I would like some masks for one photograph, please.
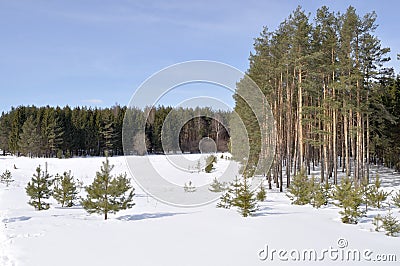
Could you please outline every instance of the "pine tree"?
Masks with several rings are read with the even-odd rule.
[[[214,163],[209,163],[211,164],[207,164],[205,168],[205,172],[208,173],[209,173],[214,169],[213,164]]]
[[[224,182],[219,182],[217,178],[214,178],[214,179],[209,188],[210,193],[211,192],[218,193],[222,192],[226,190],[226,183]]]
[[[337,201],[336,205],[344,209],[339,212],[342,216],[342,222],[344,223],[357,224],[359,219],[364,213],[360,210],[360,206],[363,202],[361,190],[359,188],[353,187],[353,182],[347,176],[342,180],[340,185],[336,185],[334,190],[333,197]]]
[[[363,216],[364,212],[360,210],[360,206],[362,202],[361,193],[356,189],[354,189],[351,194],[346,197],[342,204],[343,206],[343,210],[339,212],[342,216],[342,222],[345,223],[357,224],[358,223],[358,219]]]
[[[368,207],[372,205],[371,200],[372,186],[368,184],[368,181],[364,178],[361,183],[360,190],[362,195],[362,199],[365,206],[365,212],[369,211],[368,210]]]
[[[233,182],[230,182],[227,188],[225,193],[221,195],[219,203],[217,204],[217,208],[222,208],[229,209],[232,207],[233,203],[234,200],[238,197],[241,185],[242,185],[241,182],[237,176],[236,176]]]
[[[398,192],[392,197],[392,202],[395,207],[400,208],[400,191],[396,191]]]
[[[53,196],[62,207],[70,207],[74,206],[74,202],[77,198],[78,191],[77,189],[77,185],[72,175],[71,176],[71,171],[67,172],[63,172],[63,176],[56,175],[55,179],[56,183],[55,187],[53,191]]]
[[[8,187],[9,187],[10,183],[14,182],[13,178],[12,180],[12,175],[10,171],[6,170],[0,177],[0,182],[7,185],[5,186]]]
[[[382,202],[386,200],[390,193],[388,193],[382,190],[381,187],[381,182],[378,174],[377,173],[376,178],[374,184],[371,186],[368,192],[367,196],[371,206],[379,208],[381,208]]]
[[[207,165],[217,163],[217,157],[215,155],[211,155],[206,158],[206,163]]]
[[[375,224],[375,231],[378,232],[379,232],[379,231],[382,227],[382,217],[379,213],[378,215],[374,216],[373,222],[372,222],[374,226]]]
[[[302,170],[296,175],[295,175],[288,189],[288,191],[286,195],[289,197],[292,202],[292,204],[299,205],[305,205],[309,203],[310,203],[310,186],[309,184],[310,182],[304,170]]]
[[[323,185],[316,181],[314,176],[313,175],[310,181],[309,180],[310,201],[311,205],[316,208],[319,208],[324,205],[327,205],[328,201],[328,197],[325,189]]]
[[[231,194],[227,191],[221,195],[220,200],[215,207],[220,208],[230,209],[232,205],[232,198]]]
[[[104,219],[107,220],[109,213],[116,213],[121,210],[132,208],[135,205],[132,202],[134,194],[134,188],[131,187],[130,181],[126,176],[122,174],[115,177],[110,174],[115,165],[110,165],[107,157],[106,160],[103,164],[100,171],[96,173],[96,177],[91,185],[87,186],[85,189],[87,193],[87,197],[81,201],[83,207],[89,214],[95,213],[104,215]]]
[[[210,173],[214,168],[214,163],[218,162],[217,161],[217,157],[213,155],[211,155],[206,158],[206,164],[205,171],[206,173]]]
[[[376,206],[377,208],[381,208],[382,207],[382,203],[387,199],[390,194],[389,192],[386,192],[381,189],[382,190],[379,190],[376,196]]]
[[[22,131],[20,135],[19,136],[18,146],[19,146],[22,153],[31,157],[36,156],[38,156],[40,151],[40,136],[38,132],[37,126],[32,116],[30,116],[25,122],[22,127]]]
[[[21,129],[23,121],[22,117],[22,113],[19,107],[18,109],[13,109],[11,121],[11,125],[10,132],[8,135],[8,145],[10,150],[13,154],[17,154],[20,150],[19,144],[20,138]]]
[[[47,171],[47,165],[45,171],[42,171],[40,165],[36,169],[36,174],[34,174],[30,182],[27,184],[26,191],[27,195],[32,199],[28,203],[36,209],[40,211],[42,210],[46,210],[50,208],[50,204],[43,201],[50,198],[51,194],[51,188],[53,181]]]
[[[385,216],[382,219],[382,226],[384,230],[385,228],[386,234],[386,235],[394,237],[395,236],[400,233],[400,223],[392,214],[390,210],[389,209],[389,213]]]
[[[115,142],[115,138],[116,134],[115,129],[115,125],[113,119],[111,115],[107,114],[105,118],[104,119],[103,124],[101,128],[101,134],[104,140],[104,152],[106,156],[110,154],[111,155],[113,155],[113,151]]]
[[[60,120],[56,117],[52,116],[50,120],[47,122],[49,122],[46,127],[46,133],[47,141],[46,145],[52,156],[57,155],[56,153],[58,152],[63,142],[63,136],[64,132],[61,126],[61,124]]]
[[[196,191],[196,187],[193,185],[191,181],[189,181],[187,185],[185,182],[184,187],[184,191],[186,192],[190,192],[188,193],[194,192]]]
[[[335,185],[333,192],[333,199],[337,201],[338,202],[334,204],[338,206],[339,207],[343,207],[343,201],[345,201],[346,197],[351,193],[353,189],[352,187],[353,185],[351,179],[347,177],[346,177],[341,180],[340,184]]]
[[[256,195],[257,200],[261,202],[265,201],[267,195],[263,182],[261,182],[259,189]]]
[[[201,162],[199,159],[196,164],[196,168],[199,174],[201,171]]]
[[[329,202],[331,198],[332,200],[332,185],[330,183],[326,182],[325,183],[323,187],[324,198],[326,199],[326,204],[325,204],[326,206]]]
[[[232,206],[233,206],[237,207],[240,214],[244,217],[252,216],[258,209],[257,202],[255,195],[256,194],[252,191],[248,182],[248,178],[244,176],[244,179],[240,186],[239,191],[237,197],[232,200]]]
[[[8,150],[9,152],[9,149],[8,136],[11,130],[9,118],[10,117],[6,116],[4,112],[2,112],[0,118],[0,151],[1,149],[4,156]]]

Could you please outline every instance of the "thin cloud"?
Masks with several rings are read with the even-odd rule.
[[[103,103],[103,100],[99,99],[86,99],[88,100],[83,100],[84,103],[96,104],[100,104]]]

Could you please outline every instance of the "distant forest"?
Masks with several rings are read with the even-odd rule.
[[[96,108],[78,107],[72,109],[67,106],[63,108],[46,106],[47,107],[23,106],[13,108],[7,113],[3,112],[0,118],[0,148],[4,154],[8,153],[33,157],[49,157],[68,158],[74,156],[103,156],[106,152],[110,155],[123,155],[122,132],[124,119],[127,108],[117,105],[111,108],[100,109]],[[209,137],[216,142],[218,151],[228,151],[229,131],[227,127],[229,118],[229,112],[221,111],[214,111],[208,108],[189,109],[179,109],[181,114],[190,118],[181,125],[179,140],[179,146],[169,147],[168,152],[184,152],[199,153],[199,142],[202,138]],[[144,110],[130,109],[127,120],[127,124],[130,140],[125,140],[130,146],[125,148],[127,154],[143,154],[147,152],[151,154],[164,153],[161,140],[162,128],[165,119],[172,108],[160,106],[156,108],[148,108]],[[146,151],[140,144],[139,138],[144,139],[146,143]],[[208,114],[200,116],[196,114]]]

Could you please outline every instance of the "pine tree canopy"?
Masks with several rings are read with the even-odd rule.
[[[53,181],[47,171],[47,166],[45,171],[42,171],[40,165],[36,168],[36,172],[33,176],[31,180],[27,185],[26,190],[27,195],[30,197],[30,201],[28,203],[36,209],[40,211],[42,210],[46,210],[50,208],[50,204],[44,201],[49,199],[52,194],[51,188]]]
[[[132,208],[135,204],[132,202],[134,195],[134,189],[131,185],[129,180],[126,174],[121,174],[115,177],[110,174],[114,167],[115,166],[109,164],[109,160],[107,157],[106,160],[103,164],[100,171],[96,173],[96,177],[91,185],[87,186],[85,189],[87,193],[86,199],[82,199],[82,205],[88,213],[95,213],[104,215],[104,219],[107,220],[109,213],[116,213],[121,210]]]

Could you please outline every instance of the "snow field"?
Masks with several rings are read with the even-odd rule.
[[[110,220],[104,221],[100,215],[89,215],[79,206],[71,208],[61,208],[52,198],[50,210],[37,212],[30,205],[24,189],[38,165],[43,166],[48,161],[48,171],[53,175],[71,170],[74,177],[87,185],[92,182],[104,158],[38,159],[7,157],[0,157],[0,174],[7,169],[11,171],[15,181],[7,188],[1,183],[0,188],[0,265],[35,266],[128,265],[280,265],[294,262],[282,262],[275,256],[274,260],[260,260],[259,253],[266,248],[292,250],[314,249],[318,251],[331,247],[338,248],[338,239],[346,239],[349,248],[362,250],[369,249],[376,254],[397,254],[397,264],[400,260],[400,238],[386,237],[383,232],[374,232],[372,222],[372,214],[385,211],[372,211],[356,225],[345,225],[340,222],[339,208],[331,206],[317,210],[309,206],[292,206],[284,193],[267,190],[267,201],[260,204],[260,209],[255,217],[243,218],[234,210],[217,209],[214,204],[196,208],[179,208],[160,203],[148,196],[134,183],[136,195],[133,200],[136,204],[133,208],[110,216]],[[158,166],[165,170],[163,174],[173,173],[170,178],[177,178],[177,174],[161,156],[149,156]],[[112,157],[110,163],[116,165],[112,174],[129,173],[123,157]],[[203,173],[194,173],[190,177],[185,173],[182,178],[188,178],[196,184],[196,179],[206,178],[210,181],[214,178]],[[388,175],[381,175],[384,185],[397,184],[398,180]],[[343,265],[342,261],[324,260],[323,265]],[[366,265],[362,262],[347,262],[348,265]],[[293,263],[297,265],[310,265],[308,261]],[[393,213],[400,218],[399,209],[393,209]],[[13,169],[14,163],[18,169]]]

